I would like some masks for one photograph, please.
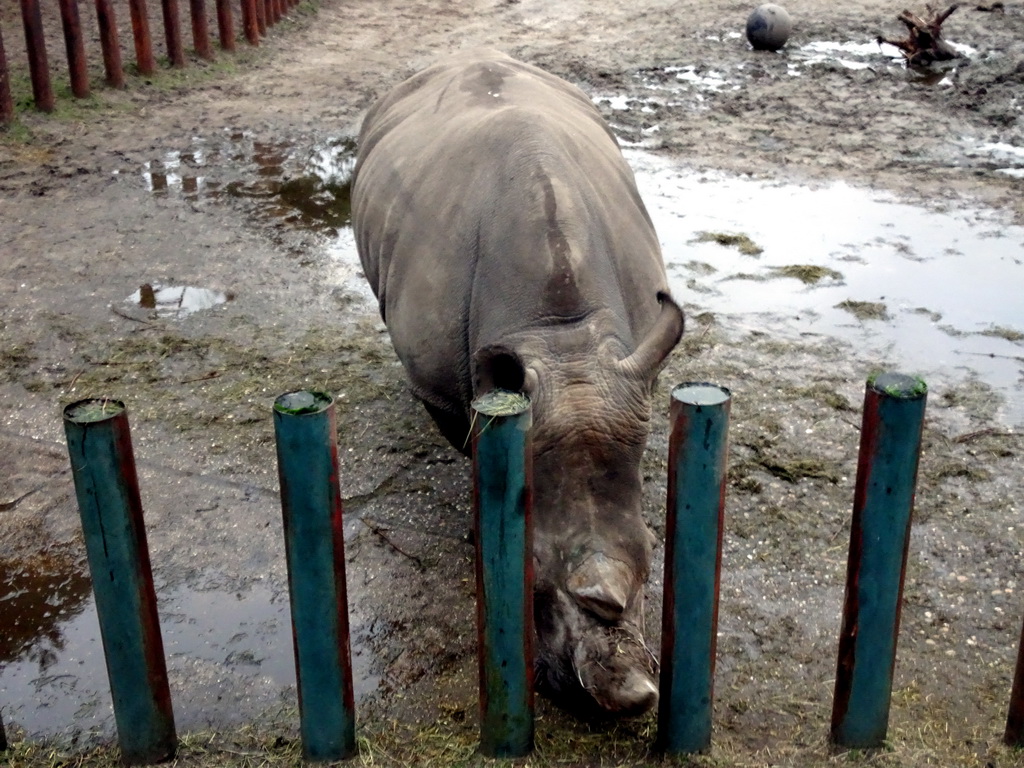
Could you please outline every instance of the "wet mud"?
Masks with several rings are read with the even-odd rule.
[[[60,423],[60,406],[87,396],[114,395],[129,406],[177,722],[183,732],[263,724],[289,740],[298,734],[271,406],[278,394],[306,387],[331,391],[337,402],[357,704],[372,756],[399,743],[473,745],[477,702],[469,470],[412,399],[358,266],[348,222],[348,186],[359,119],[374,98],[437,55],[476,43],[497,46],[577,83],[593,98],[621,139],[661,238],[673,290],[686,306],[688,332],[660,379],[653,433],[644,463],[646,518],[663,540],[668,393],[679,381],[712,381],[731,388],[733,403],[712,758],[736,765],[821,765],[836,758],[827,741],[864,381],[891,368],[924,377],[930,388],[887,751],[862,758],[880,765],[1018,765],[1021,757],[999,746],[1021,621],[1024,382],[1024,205],[1019,186],[1024,167],[1024,12],[1012,2],[1001,15],[961,8],[944,29],[971,60],[933,74],[909,71],[875,36],[896,33],[895,7],[875,1],[789,5],[795,33],[779,53],[753,53],[739,33],[750,8],[739,3],[324,3],[312,22],[267,41],[248,69],[194,84],[105,94],[89,110],[54,119],[23,113],[19,130],[0,139],[0,573],[0,703],[8,735],[84,747],[113,739],[113,720]],[[590,729],[541,703],[538,742],[544,759],[645,761],[654,721]],[[646,645],[657,649],[662,562],[659,548],[646,598]]]

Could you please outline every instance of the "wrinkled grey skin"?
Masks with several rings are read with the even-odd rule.
[[[537,686],[561,703],[586,714],[635,714],[649,709],[658,700],[651,656],[641,641],[641,606],[653,539],[641,516],[640,460],[648,437],[652,390],[658,370],[681,336],[684,316],[669,294],[657,237],[612,133],[584,93],[556,77],[495,52],[475,51],[438,63],[401,84],[371,109],[363,124],[352,195],[354,228],[361,261],[413,390],[453,445],[466,452],[470,401],[495,388],[526,392],[533,399],[534,544]]]

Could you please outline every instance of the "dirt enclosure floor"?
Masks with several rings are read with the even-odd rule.
[[[115,732],[60,419],[60,406],[91,395],[121,397],[130,409],[183,765],[295,764],[299,737],[270,403],[280,393],[309,386],[336,393],[361,760],[366,765],[476,765],[477,693],[468,464],[442,441],[410,394],[358,268],[345,208],[355,133],[365,109],[391,86],[442,54],[475,45],[494,46],[579,84],[598,104],[628,150],[662,238],[674,291],[688,311],[687,333],[660,380],[654,429],[645,461],[645,513],[663,538],[668,392],[680,381],[720,382],[734,392],[712,750],[697,765],[1024,766],[1024,756],[1001,745],[1023,604],[1024,438],[1024,5],[962,6],[944,28],[970,58],[934,74],[909,71],[874,39],[902,36],[897,4],[881,0],[790,0],[795,32],[781,53],[754,53],[740,34],[752,3],[683,0],[386,0],[326,0],[317,8],[306,5],[241,64],[161,76],[46,117],[25,110],[0,142],[0,666],[0,709],[12,746],[10,765],[106,764]],[[864,381],[886,368],[922,375],[930,389],[886,748],[850,753],[830,748],[828,737]],[[613,725],[579,723],[540,700],[535,765],[632,765],[653,762],[654,716]],[[661,548],[647,592],[648,643],[659,646]],[[9,58],[16,47],[13,4],[2,13]],[[877,204],[883,218],[870,222],[862,212]],[[935,293],[906,299],[920,285]]]

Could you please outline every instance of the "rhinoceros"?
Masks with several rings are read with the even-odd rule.
[[[642,713],[658,701],[654,659],[642,637],[643,588],[649,569],[653,538],[641,515],[641,457],[647,442],[655,377],[683,333],[684,315],[669,293],[658,238],[614,135],[584,92],[549,73],[494,51],[471,51],[439,62],[404,81],[371,108],[362,125],[352,191],[353,226],[362,266],[412,388],[452,446],[467,452],[471,401],[495,388],[526,393],[533,403],[535,685],[540,692],[580,714],[613,716]]]

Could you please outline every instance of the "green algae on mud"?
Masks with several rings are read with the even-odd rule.
[[[736,247],[743,255],[757,256],[763,253],[763,248],[755,243],[748,235],[742,234],[704,231],[698,233],[695,242],[713,242],[726,247]]]
[[[808,285],[813,285],[825,279],[839,281],[843,279],[843,275],[839,271],[825,267],[813,265],[789,265],[771,268],[773,273],[779,277],[794,278]]]
[[[846,300],[836,305],[837,308],[842,309],[852,314],[860,320],[889,320],[889,315],[885,303]]]
[[[980,332],[980,335],[1006,339],[1007,341],[1016,342],[1024,341],[1024,333],[1015,329],[997,326],[990,329]]]

